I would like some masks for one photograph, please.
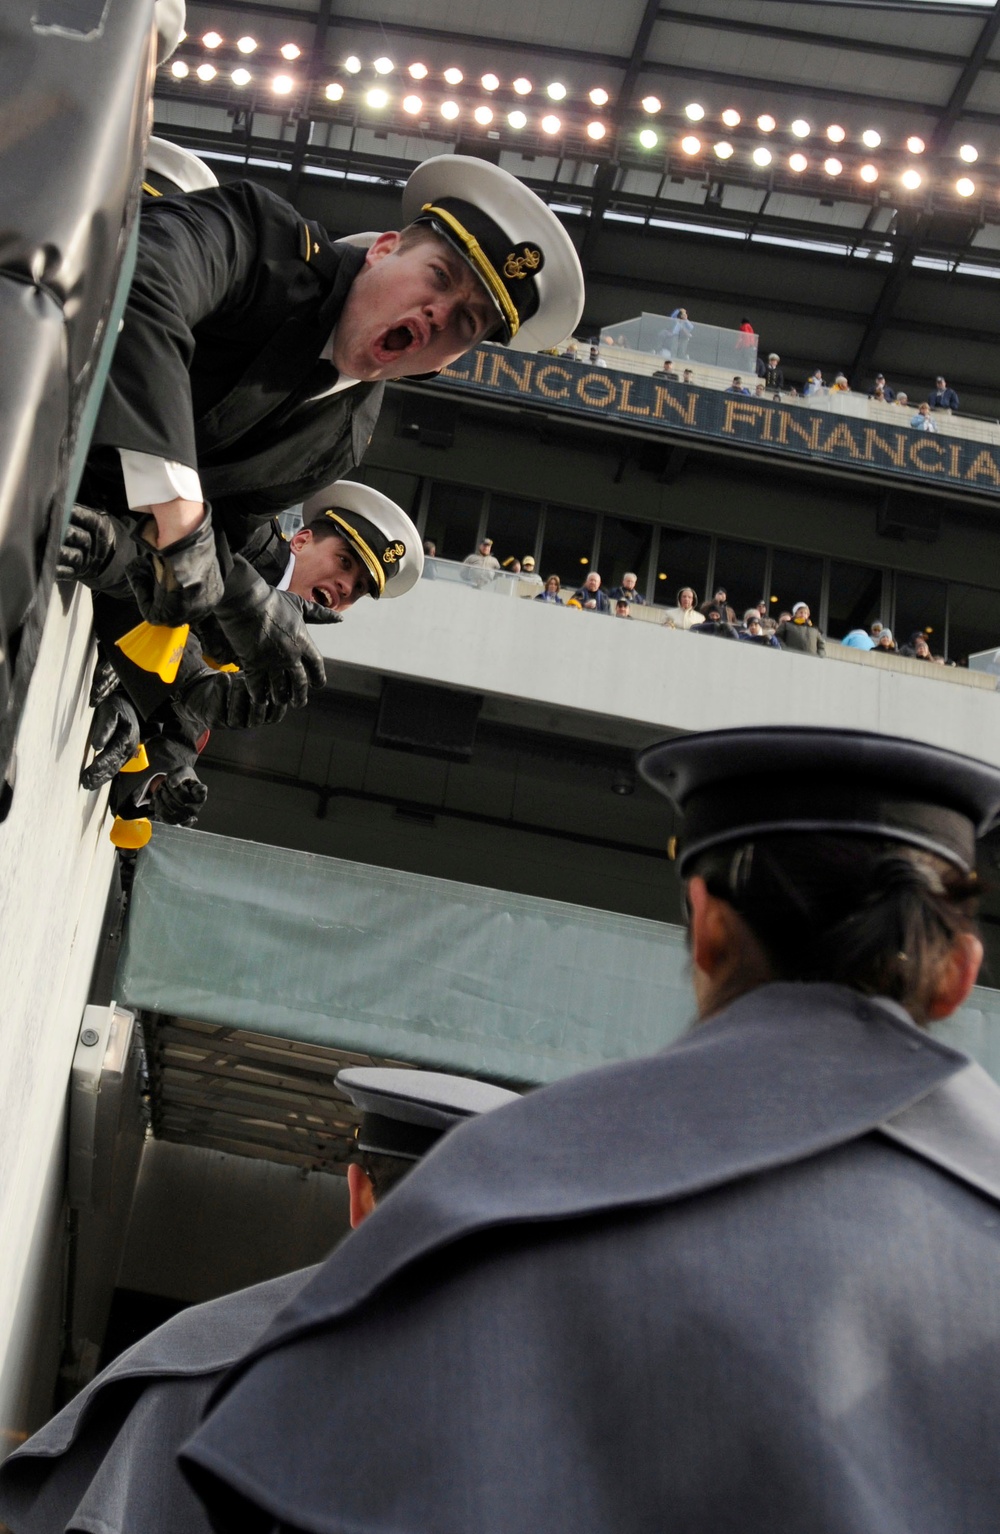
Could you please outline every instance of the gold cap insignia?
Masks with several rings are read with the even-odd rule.
[[[389,565],[393,565],[406,554],[406,546],[402,541],[398,540],[390,545],[384,550],[382,557],[383,563]]]
[[[544,256],[539,248],[526,244],[509,252],[503,264],[503,276],[509,280],[520,280],[540,270],[544,264]]]

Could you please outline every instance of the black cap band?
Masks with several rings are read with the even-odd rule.
[[[391,1155],[401,1159],[418,1160],[439,1140],[446,1129],[408,1122],[370,1112],[364,1112],[357,1133],[357,1146],[360,1151],[376,1154]]]

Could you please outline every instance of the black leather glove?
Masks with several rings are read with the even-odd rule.
[[[287,711],[287,705],[274,703],[266,699],[259,702],[252,697],[243,673],[214,672],[206,668],[200,676],[186,686],[172,701],[172,709],[196,739],[205,729],[246,729],[279,722]]]
[[[97,754],[91,764],[80,773],[81,787],[91,791],[110,781],[135,754],[140,742],[140,727],[136,710],[122,691],[114,691],[97,706],[91,733],[91,745]]]
[[[173,721],[169,730],[149,738],[146,744],[149,765],[143,772],[119,775],[112,784],[110,802],[113,813],[127,821],[141,817],[152,818],[165,823],[192,826],[208,795],[207,787],[197,776],[195,769],[198,757],[197,745],[183,736],[182,730]]]
[[[134,557],[131,535],[121,522],[103,511],[78,504],[72,510],[69,522],[64,532],[56,566],[56,579],[60,581],[79,580],[93,589],[103,589],[105,585],[114,585],[120,580],[129,559]]]
[[[215,617],[239,659],[251,698],[256,702],[268,700],[276,704],[300,707],[307,701],[309,687],[322,687],[325,683],[325,670],[322,656],[307,633],[305,622],[328,623],[341,621],[338,614],[302,598],[270,587],[241,556],[236,556],[226,582],[225,597],[215,610]]]
[[[154,818],[164,823],[189,827],[196,823],[198,814],[208,797],[208,788],[195,773],[193,765],[189,762],[171,769],[152,796],[151,805]]]
[[[158,548],[150,541],[155,535],[155,521],[150,517],[141,524],[134,541],[136,554],[127,569],[127,578],[143,617],[152,625],[173,628],[192,623],[213,610],[223,595],[224,583],[217,553],[210,508],[206,505],[204,520],[194,531],[164,548]]]
[[[117,672],[111,663],[105,658],[99,654],[92,681],[88,703],[91,708],[95,709],[120,687],[120,680]]]

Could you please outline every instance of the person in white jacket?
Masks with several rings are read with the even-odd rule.
[[[689,630],[704,622],[704,615],[697,610],[698,595],[691,587],[682,587],[677,594],[677,605],[666,610],[664,626],[684,630]]]

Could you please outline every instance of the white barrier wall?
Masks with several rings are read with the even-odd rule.
[[[624,721],[658,732],[693,731],[759,724],[847,726],[914,738],[1000,763],[1000,695],[929,665],[924,673],[909,674],[877,664],[845,664],[662,627],[501,595],[453,581],[423,580],[402,600],[361,601],[341,625],[312,629],[335,681],[338,663],[474,691],[582,715]]]
[[[65,1103],[70,1068],[99,940],[114,857],[104,818],[105,794],[86,794],[77,787],[90,721],[87,699],[93,662],[89,593],[78,588],[71,598],[57,594],[53,599],[18,738],[16,786],[10,815],[0,827],[0,1266],[0,1457],[47,1416],[58,1353],[61,1306]]]

